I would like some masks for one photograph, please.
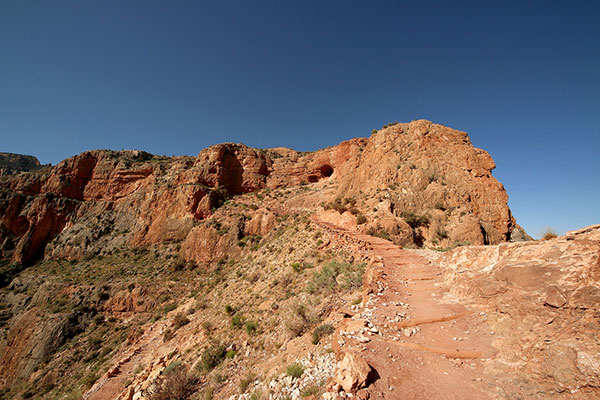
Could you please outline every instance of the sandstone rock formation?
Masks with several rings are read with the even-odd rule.
[[[0,177],[3,176],[15,174],[21,172],[33,171],[41,168],[41,165],[38,159],[34,156],[0,152]]]
[[[548,241],[507,244],[491,247],[466,246],[443,254],[437,260],[445,269],[453,291],[476,301],[487,310],[487,320],[496,334],[494,345],[500,351],[491,368],[497,370],[499,375],[517,373],[531,377],[544,391],[558,393],[565,392],[576,393],[586,387],[600,388],[600,347],[597,337],[599,326],[597,317],[600,310],[600,225],[594,225]],[[536,390],[535,385],[531,383],[523,387],[528,396],[533,396]]]
[[[524,238],[507,205],[507,195],[502,185],[490,175],[495,163],[485,151],[473,148],[466,133],[420,120],[405,124],[397,124],[377,132],[367,139],[352,139],[333,147],[306,154],[280,148],[260,150],[229,143],[213,146],[200,152],[197,157],[159,157],[140,151],[89,151],[63,161],[55,167],[17,176],[4,178],[0,182],[0,257],[19,263],[27,263],[40,258],[56,258],[79,259],[109,252],[123,245],[146,246],[172,241],[185,241],[181,253],[184,258],[202,262],[212,259],[205,254],[209,249],[228,247],[226,243],[218,244],[211,230],[198,226],[230,197],[256,191],[290,187],[301,184],[314,187],[321,192],[320,201],[313,197],[299,198],[293,206],[319,211],[320,206],[337,198],[353,200],[351,221],[357,213],[368,221],[361,229],[380,229],[398,244],[447,246],[457,242],[484,244]],[[269,230],[274,224],[273,214],[252,217],[244,230],[259,235]],[[416,217],[422,217],[417,224],[410,222]],[[331,185],[336,187],[332,190],[322,190]]]

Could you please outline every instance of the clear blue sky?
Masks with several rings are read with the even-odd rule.
[[[85,150],[99,148],[135,148],[166,155],[196,154],[204,147],[229,140],[259,147],[287,146],[299,150],[316,150],[355,136],[368,136],[371,130],[393,120],[407,122],[421,117],[468,132],[475,146],[486,149],[499,165],[494,174],[507,187],[511,207],[520,224],[534,236],[547,224],[561,233],[600,221],[600,1],[565,1],[383,2],[351,1],[78,1],[0,1],[0,151],[33,154],[44,163],[54,163]]]

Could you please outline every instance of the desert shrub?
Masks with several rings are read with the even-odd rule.
[[[204,373],[209,372],[219,365],[226,355],[226,347],[220,344],[216,344],[210,346],[204,350],[195,368]]]
[[[318,291],[333,291],[339,285],[340,285],[344,288],[356,288],[362,286],[362,278],[364,271],[365,263],[356,264],[345,262],[340,262],[336,260],[332,260],[331,262],[322,266],[320,270],[313,273],[313,277],[307,286],[307,291],[310,293],[314,293]],[[341,284],[338,283],[338,279],[341,275]]]
[[[173,303],[171,303],[166,305],[165,305],[162,310],[164,314],[166,314],[171,311],[177,308],[177,305]]]
[[[300,272],[302,268],[302,265],[300,263],[296,262],[291,264],[292,269],[296,272]]]
[[[214,396],[214,387],[211,385],[209,385],[205,387],[200,394],[199,397],[200,400],[212,400]]]
[[[343,202],[342,198],[336,198],[333,202],[329,203],[329,208],[330,208],[336,211],[341,214],[342,212],[343,214],[346,210],[346,208]]]
[[[250,400],[261,400],[263,396],[262,391],[259,387],[252,392],[252,393],[250,397]]]
[[[540,237],[541,235],[542,240],[547,240],[555,238],[558,236],[555,231],[551,228],[549,227],[547,227],[542,230]]]
[[[236,313],[236,314],[232,316],[231,323],[232,328],[241,328],[244,324],[245,318],[243,314],[241,313]]]
[[[441,228],[437,228],[436,233],[436,237],[440,239],[445,239],[449,237],[448,234],[448,233],[445,229]]]
[[[390,234],[378,225],[377,227],[371,227],[367,230],[367,234],[372,236],[381,238],[386,240],[390,240]]]
[[[173,320],[174,328],[177,329],[189,323],[191,321],[182,313],[177,313],[174,318]]]
[[[202,324],[202,328],[207,336],[214,328],[213,324],[209,321],[204,321]]]
[[[185,261],[179,258],[178,258],[174,260],[170,266],[170,269],[176,272],[184,269],[186,265]]]
[[[231,350],[226,353],[226,357],[227,359],[231,359],[235,358],[235,357],[237,353],[235,350]]]
[[[361,213],[360,213],[356,215],[356,221],[358,225],[360,225],[366,223],[367,221],[366,217]]]
[[[317,397],[321,391],[321,387],[316,385],[312,385],[305,387],[301,392],[301,396],[302,398],[306,397],[313,396]]]
[[[256,379],[256,375],[253,373],[249,373],[246,377],[241,380],[239,384],[239,388],[241,393],[245,393],[249,385]]]
[[[229,304],[228,303],[225,307],[225,312],[230,315],[232,315],[236,313],[236,309],[232,306]]]
[[[406,211],[401,213],[401,216],[411,228],[415,229],[421,226],[427,226],[429,223],[429,216],[425,215],[418,215],[412,212]]]
[[[288,319],[285,323],[286,328],[290,331],[292,337],[297,337],[302,335],[307,329],[311,322],[311,318],[308,314],[308,309],[303,303],[297,303],[292,306],[291,313]]]
[[[334,331],[334,327],[330,324],[323,324],[314,329],[313,333],[312,334],[312,343],[315,345],[319,344],[320,340],[324,337],[333,333]]]
[[[442,252],[444,252],[455,249],[457,247],[463,246],[467,246],[471,245],[471,242],[469,241],[455,241],[453,244],[448,247],[442,248],[436,248],[435,250]]]
[[[181,362],[179,361],[174,361],[167,365],[167,366],[163,372],[163,374],[167,374],[179,367],[181,366]]]
[[[307,327],[307,321],[304,320],[300,318],[291,318],[285,322],[285,326],[293,337],[297,337],[300,336],[306,331]]]
[[[247,333],[252,335],[257,333],[258,329],[258,323],[255,321],[251,320],[246,322],[245,322],[244,326]]]
[[[371,132],[371,136],[372,135],[378,132],[378,130],[377,129],[373,129]]]
[[[299,378],[304,373],[305,369],[300,363],[296,362],[291,364],[286,367],[286,374],[294,378]]]
[[[437,202],[434,207],[439,210],[443,211],[447,210],[446,209],[443,203],[439,202]]]
[[[435,172],[431,172],[427,177],[428,181],[428,183],[430,183],[434,182],[438,180],[438,177],[436,173]]]
[[[183,365],[179,365],[167,372],[166,369],[162,376],[150,392],[149,400],[184,400],[189,399],[196,390],[199,382],[197,378]]]
[[[308,321],[308,311],[307,306],[301,303],[297,303],[293,308],[294,313],[301,318],[306,321]]]
[[[167,329],[166,329],[163,335],[163,341],[166,342],[167,342],[172,339],[175,335],[176,330],[172,329],[174,328],[169,328]]]

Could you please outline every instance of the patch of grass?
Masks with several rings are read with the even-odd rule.
[[[235,357],[237,353],[235,350],[231,350],[227,352],[225,356],[226,356],[227,359],[231,359],[235,358]]]
[[[386,240],[390,240],[390,234],[378,225],[377,227],[371,227],[367,230],[367,234],[372,236],[381,238]]]
[[[167,366],[163,372],[163,374],[167,374],[174,370],[175,369],[181,366],[181,362],[179,361],[173,361]]]
[[[540,234],[541,238],[541,240],[549,240],[558,237],[557,233],[550,227],[545,227]]]
[[[256,321],[250,320],[251,321],[246,321],[244,325],[245,329],[248,334],[253,335],[257,333],[258,331],[258,324]]]
[[[18,274],[24,269],[24,265],[18,264],[10,263],[4,260],[0,261],[0,289],[10,284],[13,278]]]
[[[232,316],[231,323],[231,327],[234,328],[241,328],[244,324],[245,318],[243,314],[241,313],[236,313],[236,314]]]
[[[228,303],[225,307],[225,312],[229,315],[234,315],[236,313],[236,309],[232,306],[229,304]]]
[[[449,251],[461,246],[466,246],[471,245],[471,242],[469,241],[455,241],[451,246],[443,248],[436,248],[435,250],[442,252],[444,252]]]
[[[177,329],[178,329],[185,325],[189,323],[190,321],[183,313],[180,313],[176,314],[173,320],[174,328]]]
[[[206,373],[212,370],[221,363],[226,356],[226,347],[220,344],[215,344],[205,349],[196,365],[196,369],[202,372]]]
[[[343,288],[357,288],[361,286],[365,263],[357,264],[333,260],[323,266],[320,270],[313,273],[313,277],[307,286],[307,291],[311,293],[327,291],[334,291],[339,285]],[[338,283],[338,279],[341,275],[341,283]]]
[[[286,367],[286,374],[294,378],[299,378],[304,373],[305,369],[300,363],[296,362],[291,364]]]
[[[356,215],[356,223],[359,225],[366,223],[367,221],[366,217],[361,213],[360,213]]]
[[[419,227],[429,225],[430,220],[428,215],[419,215],[409,211],[401,212],[401,216],[412,229],[415,229]]]
[[[448,234],[448,232],[444,229],[440,227],[441,228],[437,228],[436,233],[436,238],[440,239],[445,239],[449,237]]]
[[[239,385],[240,393],[245,393],[251,382],[252,383],[255,379],[256,381],[256,374],[252,373],[248,373],[248,375],[240,381]]]
[[[317,345],[323,337],[327,336],[333,333],[334,331],[334,327],[330,324],[323,324],[314,329],[313,333],[312,334],[312,344]]]
[[[165,305],[162,310],[163,313],[166,314],[171,311],[177,308],[177,305],[173,303],[171,303],[166,305]]]
[[[310,385],[301,390],[300,394],[302,398],[313,396],[317,397],[319,395],[321,391],[321,387],[317,385]]]
[[[182,365],[178,365],[169,371],[165,370],[162,377],[150,393],[149,400],[187,400],[194,392],[195,394],[199,381],[194,375],[190,373],[188,369]]]
[[[261,400],[263,397],[262,391],[259,387],[252,392],[252,393],[250,397],[250,400]]]
[[[294,271],[298,273],[299,272],[302,270],[302,265],[300,263],[296,262],[294,263],[292,263],[291,266]]]

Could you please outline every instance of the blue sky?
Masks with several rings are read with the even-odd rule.
[[[211,144],[230,141],[261,147],[287,146],[299,150],[316,150],[356,136],[368,136],[371,130],[389,122],[423,118],[468,132],[474,145],[490,152],[498,166],[493,174],[505,185],[510,197],[509,203],[519,223],[533,236],[549,225],[560,233],[600,222],[600,23],[600,1],[439,2],[289,1],[4,1],[0,2],[0,151],[33,154],[44,163],[55,163],[79,152],[97,148],[137,148],[162,155],[194,155]]]

